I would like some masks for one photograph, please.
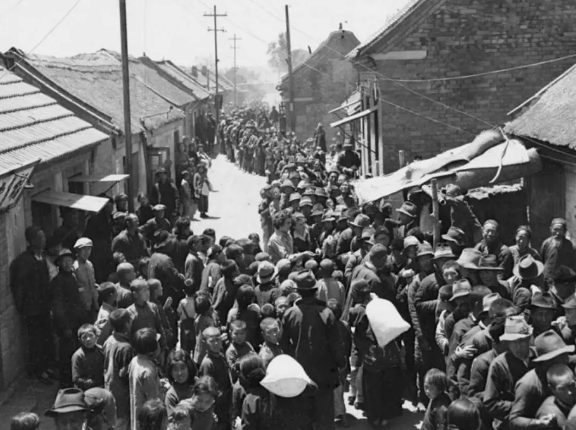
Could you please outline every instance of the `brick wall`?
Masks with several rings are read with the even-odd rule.
[[[537,1],[515,0],[452,0],[443,6],[393,49],[398,51],[413,50],[427,50],[427,58],[423,60],[377,62],[377,71],[392,79],[423,79],[483,73],[562,57],[576,52],[576,3],[559,0]],[[398,150],[405,149],[408,161],[415,155],[427,157],[471,141],[475,134],[491,126],[424,99],[391,82],[380,77],[381,96],[398,105],[467,131],[459,131],[433,122],[386,104],[382,108],[383,142],[387,156],[386,171],[390,172],[398,169]],[[541,66],[463,80],[402,84],[413,90],[493,124],[502,124],[508,120],[507,113],[530,97],[572,65],[575,61],[570,59]],[[356,65],[357,70],[365,74],[366,68]]]
[[[564,164],[566,189],[565,190],[565,217],[567,221],[569,231],[573,240],[576,239],[576,167]]]

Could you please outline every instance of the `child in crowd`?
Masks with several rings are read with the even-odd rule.
[[[188,352],[194,351],[196,344],[196,334],[194,326],[196,315],[195,297],[197,290],[192,279],[186,279],[184,283],[186,297],[181,300],[178,306],[177,311],[180,329],[180,347],[184,350]]]
[[[340,334],[344,350],[344,354],[347,359],[346,367],[340,371],[340,384],[334,391],[334,398],[335,416],[336,418],[340,417],[341,423],[344,427],[348,427],[344,397],[344,393],[346,390],[347,379],[350,372],[350,366],[348,358],[351,354],[352,346],[352,336],[351,331],[347,323],[341,320],[342,312],[342,307],[336,298],[332,298],[327,302],[327,306],[332,312],[336,319],[336,326]]]
[[[39,430],[40,426],[40,419],[38,415],[34,413],[30,412],[24,412],[18,414],[11,419],[10,430]]]
[[[138,420],[134,422],[132,428],[138,428],[142,430],[166,430],[168,421],[166,408],[162,401],[158,399],[152,399],[147,401],[143,404],[142,408],[138,410],[136,418]]]
[[[130,287],[131,282],[136,279],[136,275],[133,264],[127,263],[122,263],[117,266],[116,273],[118,277],[117,292],[117,307],[125,309],[132,305],[134,302],[132,293]]]
[[[215,405],[218,395],[218,387],[213,377],[205,376],[198,379],[193,388],[191,398],[182,402],[189,406],[189,411],[192,423],[193,430],[213,430],[217,421],[214,413]]]
[[[262,250],[260,246],[260,237],[258,233],[253,233],[249,234],[248,239],[252,241],[253,245],[253,253],[255,256],[259,253],[263,251]]]
[[[245,322],[241,320],[235,320],[230,324],[229,329],[230,338],[231,342],[226,352],[226,361],[231,372],[233,383],[238,379],[238,371],[237,364],[240,359],[247,354],[254,353],[254,350],[251,344],[246,342],[247,326]]]
[[[169,318],[166,309],[170,309],[172,302],[172,298],[168,297],[165,304],[161,304],[160,298],[163,297],[164,291],[161,282],[157,279],[152,278],[147,280],[150,292],[150,303],[155,304],[159,312],[160,317],[166,340],[167,347],[171,349],[176,346],[177,340],[173,330],[173,325],[176,325]]]
[[[275,305],[275,309],[277,321],[278,320],[281,324],[284,314],[288,308],[289,310],[290,304],[288,298],[289,297],[283,296],[276,298]]]
[[[346,299],[346,294],[344,285],[333,277],[334,267],[333,261],[329,259],[323,259],[320,264],[320,274],[321,278],[318,282],[318,291],[317,296],[319,300],[327,302],[331,299],[335,299],[341,308],[343,306]]]
[[[197,366],[201,364],[206,354],[206,345],[203,341],[202,334],[205,329],[209,327],[215,327],[218,325],[212,310],[209,296],[205,294],[198,294],[195,299],[195,307],[197,314],[196,318],[194,322],[194,327],[196,335],[194,354],[194,361]]]
[[[102,347],[96,344],[97,336],[97,331],[94,325],[90,324],[83,324],[78,331],[78,338],[82,346],[72,355],[72,380],[75,386],[84,391],[93,387],[104,387],[104,357]]]
[[[167,362],[167,375],[170,382],[171,386],[166,395],[166,405],[169,417],[174,413],[177,406],[181,401],[192,397],[192,390],[197,373],[196,367],[193,362],[189,353],[180,349],[176,349],[170,352]]]
[[[128,380],[129,366],[134,354],[129,338],[131,331],[132,319],[130,313],[124,309],[120,309],[113,311],[110,315],[110,323],[114,333],[107,339],[103,346],[104,360],[104,387],[111,392],[116,400],[117,417],[116,426],[116,430],[126,430],[128,426],[130,415],[130,393]]]
[[[132,360],[129,366],[130,414],[131,430],[140,430],[138,418],[142,408],[146,402],[150,400],[163,398],[158,368],[155,362],[159,353],[159,347],[157,339],[157,333],[151,328],[141,328],[133,335],[133,345],[136,355]]]
[[[130,286],[133,296],[134,304],[127,309],[132,316],[132,334],[143,328],[149,328],[154,329],[160,336],[159,341],[162,349],[166,349],[166,337],[164,331],[160,314],[158,308],[154,303],[150,303],[150,288],[148,282],[142,279],[137,279],[131,282]]]
[[[265,365],[261,358],[256,355],[252,355],[244,357],[240,362],[240,375],[246,386],[246,396],[243,402],[241,416],[241,429],[275,430],[279,427],[277,421],[279,418],[278,413],[274,407],[274,396],[260,384],[266,375]]]
[[[228,324],[229,324],[238,319],[244,321],[247,326],[247,334],[246,338],[247,342],[251,344],[253,348],[257,347],[261,342],[261,337],[259,328],[260,312],[250,307],[255,304],[256,297],[254,289],[251,285],[245,284],[239,288],[236,296],[237,306],[231,309],[228,315]]]
[[[426,374],[424,380],[424,389],[427,396],[430,400],[424,418],[422,426],[422,430],[447,430],[447,425],[446,418],[447,410],[451,402],[450,396],[447,393],[449,385],[449,381],[445,373],[437,369],[430,369]]]
[[[200,376],[209,376],[213,377],[217,384],[219,392],[215,408],[215,413],[218,419],[218,427],[222,429],[226,429],[230,428],[230,414],[232,390],[232,386],[230,370],[222,351],[222,343],[220,330],[215,327],[208,327],[203,331],[202,336],[203,342],[206,346],[207,353],[202,362],[199,370]]]
[[[115,285],[110,282],[106,282],[99,285],[98,291],[99,295],[99,301],[101,304],[95,324],[98,333],[97,344],[102,346],[104,343],[112,333],[112,327],[109,320],[111,314],[116,308],[117,291]]]
[[[259,355],[263,362],[266,369],[272,359],[277,356],[283,354],[283,351],[280,345],[280,341],[282,337],[282,330],[277,320],[269,317],[262,320],[260,327],[264,342],[260,348]]]
[[[89,259],[91,254],[93,245],[92,240],[83,237],[77,240],[74,246],[75,252],[77,253],[74,265],[74,273],[80,288],[81,298],[83,302],[90,321],[93,322],[96,318],[99,309],[98,302],[98,292],[96,286],[94,267]]]

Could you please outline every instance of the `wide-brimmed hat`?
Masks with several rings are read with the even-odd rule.
[[[502,272],[504,269],[498,265],[497,257],[494,255],[490,254],[490,255],[481,256],[481,257],[478,264],[478,270],[495,271]]]
[[[498,293],[492,293],[483,297],[482,301],[483,309],[481,313],[480,314],[486,313],[490,311],[490,308],[493,302],[503,297]]]
[[[417,207],[413,202],[409,201],[405,201],[399,209],[397,209],[397,212],[403,213],[408,216],[414,218],[417,216]]]
[[[93,245],[93,243],[91,239],[84,237],[80,238],[75,242],[74,248],[76,249],[80,249],[86,247],[92,247]]]
[[[455,257],[450,247],[446,245],[440,244],[438,244],[434,253],[434,259],[454,259]]]
[[[308,206],[312,207],[313,205],[312,200],[308,197],[302,197],[300,200],[299,206],[301,207]]]
[[[315,195],[315,191],[314,188],[310,188],[312,187],[308,188],[304,191],[303,196],[311,196]]]
[[[420,241],[414,236],[408,236],[404,238],[403,243],[404,250],[411,246],[418,246],[420,245]]]
[[[153,211],[157,212],[161,211],[165,211],[166,210],[166,206],[162,204],[158,204],[152,207]]]
[[[317,290],[317,282],[315,277],[311,270],[302,270],[296,274],[294,281],[295,281],[298,290]]]
[[[434,256],[434,252],[432,247],[428,242],[424,242],[418,246],[417,253],[417,257],[430,256]]]
[[[318,197],[323,197],[327,198],[328,197],[327,193],[325,189],[321,187],[317,187],[315,191],[315,195]]]
[[[85,411],[86,409],[86,405],[84,399],[84,394],[82,390],[75,388],[66,388],[58,391],[52,408],[45,411],[45,416],[52,417],[62,414],[74,412]]]
[[[543,273],[544,267],[543,263],[534,259],[531,255],[526,255],[516,264],[513,270],[513,274],[518,277],[522,279],[527,281],[536,279]]]
[[[573,293],[570,297],[562,306],[565,309],[576,309],[576,297]]]
[[[576,271],[564,265],[561,265],[555,270],[553,275],[553,279],[555,283],[572,283],[576,282]]]
[[[72,258],[74,258],[74,255],[70,249],[65,248],[61,250],[55,261],[56,264],[64,257],[68,256]]]
[[[322,220],[322,222],[334,221],[336,220],[335,215],[333,211],[328,211],[323,215]]]
[[[258,283],[267,283],[274,279],[278,273],[278,270],[275,265],[268,261],[263,261],[259,263],[258,268],[257,275],[256,279]]]
[[[532,360],[535,362],[544,362],[552,359],[560,355],[572,353],[575,349],[575,345],[566,345],[562,338],[553,330],[548,330],[535,338],[534,343],[538,357]]]
[[[506,319],[505,325],[505,329],[504,333],[500,338],[501,341],[513,341],[527,338],[531,336],[533,332],[533,328],[527,323],[525,317],[520,315],[521,316],[511,316]]]
[[[472,291],[472,287],[470,283],[467,279],[462,279],[455,282],[452,287],[452,296],[450,301],[454,301],[455,299],[460,297],[469,296]]]
[[[371,223],[371,218],[364,214],[358,214],[355,218],[353,222],[349,222],[350,226],[360,228],[364,228],[370,225]]]
[[[289,197],[289,202],[292,203],[294,201],[298,201],[303,197],[298,193],[291,193]]]
[[[285,179],[282,183],[281,188],[288,187],[295,189],[295,187],[293,183],[289,179]]]
[[[456,262],[462,267],[468,269],[472,269],[477,270],[480,259],[482,256],[481,252],[473,248],[465,248]]]
[[[320,205],[314,205],[312,209],[311,217],[312,216],[322,216],[324,213],[324,208]]]
[[[375,243],[374,242],[373,238],[375,233],[375,229],[371,226],[367,226],[367,227],[363,229],[360,239],[368,243],[373,245]]]
[[[301,189],[306,190],[306,188],[310,186],[310,184],[309,182],[305,180],[301,180],[297,185],[297,189]]]
[[[447,240],[445,241],[453,242],[460,246],[464,246],[465,244],[465,235],[464,231],[459,228],[455,227],[450,227],[446,234],[442,235],[442,239]]]
[[[546,309],[555,310],[557,307],[556,301],[552,295],[548,292],[538,292],[533,294],[531,299],[530,306],[535,307]]]

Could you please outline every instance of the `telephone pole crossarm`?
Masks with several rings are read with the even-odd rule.
[[[215,104],[215,114],[216,124],[219,125],[219,111],[217,103],[218,101],[219,84],[218,81],[218,61],[219,63],[218,54],[218,40],[217,36],[218,32],[225,32],[225,29],[218,29],[217,19],[220,17],[227,17],[227,13],[218,14],[216,5],[214,5],[213,14],[204,14],[204,17],[213,17],[214,21],[214,28],[208,28],[208,32],[214,32],[215,56],[215,94],[214,98]]]

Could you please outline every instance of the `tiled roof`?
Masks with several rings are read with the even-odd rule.
[[[367,50],[374,45],[384,40],[388,37],[394,37],[400,30],[404,21],[410,21],[408,24],[409,28],[405,29],[409,32],[411,28],[418,25],[421,21],[420,20],[425,18],[444,4],[448,0],[408,0],[406,4],[394,14],[388,18],[382,27],[370,37],[352,50],[346,57],[350,59],[354,59],[360,56]]]
[[[544,88],[524,104],[523,108],[504,128],[505,132],[521,137],[527,137],[561,147],[567,147],[576,151],[576,64],[562,75]]]
[[[157,61],[153,63],[169,76],[193,92],[195,96],[202,100],[208,98],[210,94],[195,78],[191,76],[183,70],[176,66],[170,61]]]
[[[41,159],[41,163],[49,162],[76,151],[89,148],[107,139],[107,135],[95,129],[87,122],[77,117],[70,111],[61,106],[53,99],[42,93],[38,88],[26,83],[19,77],[0,66],[0,100],[0,172],[11,170],[35,160]]]
[[[58,58],[45,56],[31,55],[20,58],[50,80],[81,100],[110,116],[117,128],[124,129],[123,109],[122,73],[120,64],[109,51],[97,51],[101,55],[85,54],[69,58]],[[184,117],[177,109],[170,109],[174,105],[142,83],[139,74],[135,73],[130,77],[131,123],[132,134],[145,130],[139,118],[146,117],[146,127],[157,128]],[[182,92],[176,96],[170,95],[177,98],[186,93]]]
[[[321,43],[303,63],[296,65],[292,71],[295,77],[304,71],[311,70],[309,67],[316,68],[326,63],[331,59],[344,60],[347,53],[360,43],[352,31],[339,30],[331,33],[326,40]],[[288,73],[281,78],[281,85],[287,84],[288,80]]]

